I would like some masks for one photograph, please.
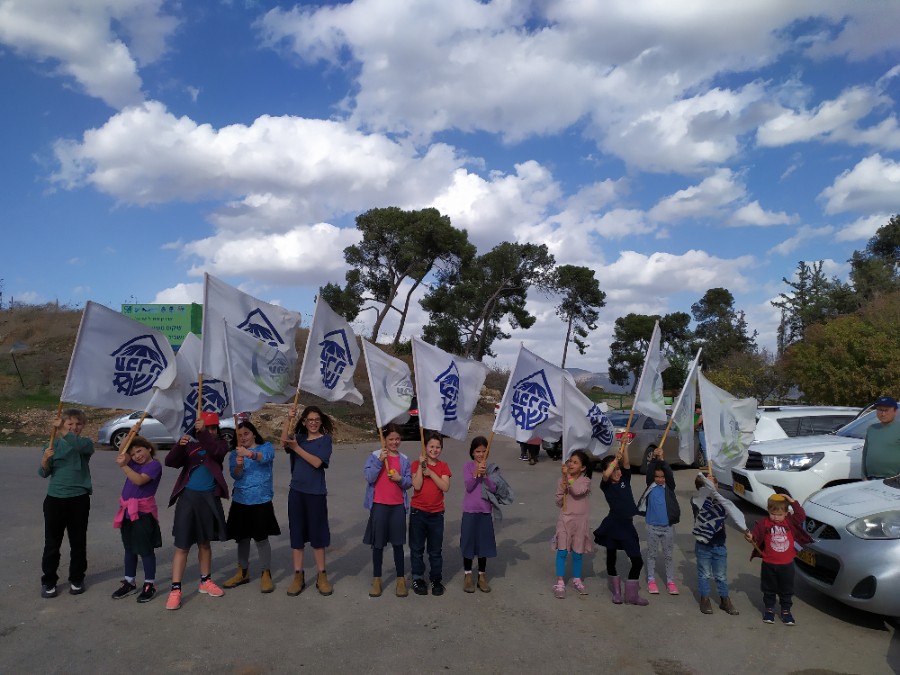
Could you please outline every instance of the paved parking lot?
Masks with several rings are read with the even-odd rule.
[[[328,555],[329,575],[336,587],[333,597],[322,597],[311,587],[295,599],[285,595],[291,574],[286,512],[288,461],[283,454],[276,459],[276,511],[285,534],[273,540],[275,594],[261,595],[255,581],[215,599],[195,593],[196,555],[193,551],[185,578],[185,602],[180,612],[163,609],[171,568],[171,509],[165,508],[177,472],[166,469],[158,495],[164,543],[159,555],[159,595],[150,604],[138,605],[133,596],[116,602],[109,597],[120,579],[122,551],[118,533],[111,525],[123,479],[112,452],[98,451],[91,462],[94,483],[89,538],[88,591],[83,595],[39,598],[40,557],[43,543],[41,506],[47,483],[37,475],[38,449],[0,448],[6,483],[0,494],[0,559],[4,573],[0,590],[0,673],[173,672],[257,673],[284,672],[449,672],[540,673],[614,669],[626,673],[891,673],[900,670],[900,643],[895,622],[847,608],[798,582],[794,628],[760,622],[759,561],[750,563],[748,546],[736,531],[729,530],[729,571],[733,599],[741,616],[703,615],[698,611],[688,499],[692,491],[693,471],[675,471],[684,521],[676,528],[676,564],[681,596],[653,595],[649,607],[613,606],[606,591],[603,555],[585,556],[586,597],[553,598],[554,558],[549,545],[558,512],[552,502],[559,465],[545,458],[533,468],[517,460],[518,449],[510,439],[497,438],[491,453],[516,491],[517,503],[508,507],[497,531],[499,557],[487,563],[493,593],[463,594],[458,542],[463,466],[469,446],[449,440],[443,456],[455,474],[448,497],[444,548],[446,595],[394,598],[392,565],[385,561],[385,582],[390,592],[375,600],[367,596],[371,575],[371,551],[361,543],[367,514],[362,505],[364,489],[362,467],[371,446],[337,446],[328,478],[333,543]],[[213,574],[219,584],[235,571],[235,544],[213,544]],[[597,486],[592,499],[592,522],[597,525],[607,509]],[[742,504],[751,524],[762,512]],[[418,452],[416,443],[404,443],[401,450],[412,456]],[[61,577],[66,578],[68,551],[64,545]],[[307,578],[313,574],[312,554],[307,553]],[[253,548],[250,573],[258,577]],[[635,478],[637,495],[644,480]],[[619,571],[628,570],[623,554]]]

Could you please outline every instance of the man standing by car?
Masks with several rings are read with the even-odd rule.
[[[882,396],[874,402],[878,422],[870,426],[867,431],[862,454],[863,473],[866,479],[877,479],[894,477],[900,474],[900,422],[896,421],[898,406],[897,400],[888,396]]]

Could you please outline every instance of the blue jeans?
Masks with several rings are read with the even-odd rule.
[[[723,545],[715,546],[695,541],[695,553],[697,565],[698,581],[698,591],[701,597],[708,597],[710,593],[710,576],[714,577],[718,594],[720,599],[728,597],[727,570],[727,548]]]
[[[412,579],[424,579],[425,572],[424,553],[427,545],[430,570],[429,578],[433,581],[440,581],[442,577],[442,545],[444,530],[444,512],[432,513],[413,508],[410,510],[409,529],[409,543]]]

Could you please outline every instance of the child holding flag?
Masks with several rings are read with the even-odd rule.
[[[552,548],[556,549],[556,568],[557,582],[554,587],[554,596],[559,599],[565,598],[565,566],[568,553],[572,551],[572,584],[578,594],[588,595],[582,580],[582,558],[584,553],[592,550],[589,523],[589,514],[591,487],[590,478],[591,472],[590,459],[584,450],[575,450],[562,467],[562,476],[558,483],[555,502],[560,509]]]
[[[648,463],[646,479],[648,486],[638,502],[638,511],[645,514],[647,534],[647,585],[649,594],[658,594],[659,590],[655,578],[656,558],[661,544],[663,551],[667,592],[672,595],[678,595],[679,591],[674,579],[674,562],[673,558],[674,538],[674,525],[680,521],[680,509],[675,492],[675,484],[673,472],[663,456],[663,449],[660,447],[655,449]]]
[[[478,589],[486,593],[491,591],[486,578],[486,562],[488,557],[496,557],[497,551],[492,517],[493,505],[484,492],[496,493],[499,488],[488,473],[487,458],[488,440],[481,435],[472,439],[469,453],[472,460],[464,465],[465,494],[463,500],[463,513],[461,525],[460,546],[464,563],[464,592],[474,593],[476,588],[472,575],[473,559],[478,557]]]
[[[414,491],[411,503],[409,526],[409,542],[413,591],[418,595],[426,595],[428,591],[424,578],[425,567],[424,554],[427,545],[429,560],[432,595],[441,596],[445,589],[442,583],[442,545],[444,529],[444,494],[449,490],[452,473],[448,465],[439,460],[443,447],[442,435],[433,431],[426,440],[424,459],[412,462],[412,486]]]
[[[733,513],[715,492],[718,483],[714,477],[709,477],[710,485],[701,473],[695,479],[695,486],[699,493],[690,500],[694,518],[694,525],[692,533],[695,538],[695,555],[697,566],[699,602],[700,611],[704,614],[713,614],[711,599],[710,578],[714,578],[720,601],[719,608],[730,615],[740,615],[730,599],[728,585],[726,536],[725,523],[727,517],[735,518]],[[742,524],[735,521],[735,525],[741,528]]]

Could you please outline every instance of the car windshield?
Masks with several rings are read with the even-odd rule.
[[[835,432],[837,436],[847,437],[861,439],[865,438],[866,432],[871,425],[877,421],[874,411],[870,411]]]
[[[611,412],[606,415],[614,427],[623,427],[627,424],[629,416],[629,412]]]

